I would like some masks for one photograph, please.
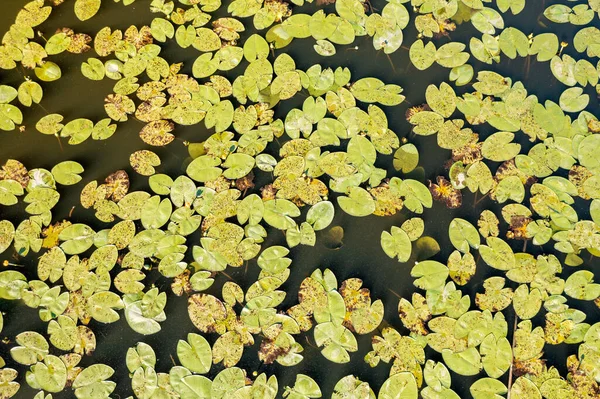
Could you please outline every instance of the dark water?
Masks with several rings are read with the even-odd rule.
[[[34,123],[47,112],[35,104],[31,109],[24,109],[26,132],[0,133],[0,163],[9,158],[18,159],[29,168],[40,167],[49,168],[64,160],[75,160],[84,166],[83,182],[60,190],[61,200],[54,212],[54,220],[63,220],[75,205],[71,220],[88,224],[97,230],[108,226],[97,221],[91,212],[79,206],[79,193],[86,183],[94,179],[100,180],[118,169],[125,169],[131,174],[132,190],[148,190],[147,178],[135,174],[128,165],[129,154],[140,149],[153,149],[161,158],[162,164],[157,171],[177,176],[188,152],[181,141],[201,142],[212,134],[201,124],[189,127],[178,126],[174,132],[179,139],[165,148],[150,148],[137,136],[143,124],[133,120],[119,124],[114,136],[104,141],[89,140],[77,146],[70,146],[64,142],[61,149],[55,137],[38,134]],[[391,291],[409,299],[414,289],[409,264],[401,264],[387,257],[380,248],[380,233],[412,216],[405,211],[391,217],[354,218],[338,210],[333,224],[345,228],[344,246],[338,251],[325,249],[318,237],[316,247],[296,247],[291,250],[291,276],[283,287],[289,294],[280,308],[284,309],[297,303],[296,293],[301,281],[317,268],[331,268],[340,282],[351,277],[359,277],[370,290],[372,298],[384,300],[386,323],[406,334],[396,310],[399,299]],[[283,50],[292,56],[301,70],[319,62],[324,67],[347,66],[352,72],[352,80],[372,76],[402,86],[408,101],[396,107],[384,107],[391,129],[417,146],[420,153],[421,174],[415,174],[422,182],[446,172],[443,166],[451,152],[437,148],[435,136],[420,137],[412,135],[404,114],[409,106],[423,103],[427,85],[447,81],[449,70],[435,65],[425,71],[419,71],[410,65],[408,51],[402,48],[390,56],[393,66],[386,56],[373,50],[370,37],[357,38],[360,53],[338,46],[338,55],[327,58],[317,56],[312,47],[313,39],[297,40]],[[115,398],[132,395],[125,359],[126,350],[140,341],[148,343],[158,353],[157,372],[167,372],[172,365],[170,355],[175,358],[177,341],[196,330],[188,318],[186,299],[169,295],[166,311],[167,317],[160,332],[151,336],[142,336],[132,331],[124,320],[108,325],[90,322],[98,343],[95,355],[82,359],[81,367],[100,362],[111,366],[117,371],[111,379],[117,383]],[[351,363],[339,366],[328,361],[301,336],[297,339],[304,347],[304,361],[292,368],[260,364],[256,353],[260,339],[253,348],[246,348],[239,367],[277,375],[280,387],[293,384],[297,372],[314,377],[322,389],[325,398],[329,397],[336,382],[345,375],[353,374],[377,389],[387,378],[390,365],[382,364],[372,370],[361,358],[371,349],[370,339],[373,334],[358,337],[359,351],[351,354]],[[80,64],[95,53],[81,55],[63,54],[52,58],[62,68],[63,76],[58,82],[42,83],[44,90],[43,106],[50,112],[63,114],[66,121],[80,117],[98,120],[104,117],[103,98],[112,91],[113,80],[90,81],[80,74]],[[105,0],[98,16],[84,23],[75,18],[71,1],[57,8],[41,30],[48,39],[58,27],[67,27],[93,36],[103,26],[124,30],[130,25],[148,25],[155,16],[148,11],[148,1],[140,0],[128,7]],[[553,78],[548,63],[539,64],[534,61],[528,74],[524,59],[510,60],[504,56],[501,65],[483,65],[471,56],[470,62],[477,70],[494,70],[517,81],[522,80],[529,93],[537,95],[540,102],[550,99],[556,102],[564,87]],[[473,196],[465,191],[463,207],[450,211],[438,203],[424,211],[425,233],[439,241],[442,250],[434,259],[444,262],[453,249],[447,236],[448,223],[457,216],[475,222],[483,209],[500,210],[489,201],[483,201],[473,208]],[[576,29],[570,25],[550,24],[541,14],[550,1],[529,0],[525,11],[518,15],[503,14],[506,26],[515,26],[527,34],[554,31],[561,40],[571,41]],[[46,323],[40,322],[36,310],[15,302],[0,301],[0,308],[5,314],[5,326],[0,336],[13,340],[19,332],[31,330],[46,334]],[[184,62],[183,72],[191,75],[191,66],[198,53],[194,48],[181,49],[173,42],[160,54],[170,62]],[[13,363],[8,351],[14,344],[0,344],[0,354],[10,367],[17,368],[22,386],[17,398],[31,398],[35,393],[24,381],[24,367]],[[250,262],[248,270],[228,268],[227,272],[244,290],[255,280],[260,270],[255,262]],[[6,31],[25,0],[3,0],[1,5],[0,30]],[[576,350],[576,345],[563,345],[545,350],[549,365],[555,365],[564,374],[564,358]],[[480,261],[477,274],[463,290],[466,295],[484,291],[480,283],[494,272]],[[471,397],[467,389],[476,379],[453,375],[452,388],[462,397]],[[16,224],[24,213],[22,206],[0,207],[0,219],[7,219]],[[452,40],[467,43],[471,36],[480,35],[468,22],[451,35]],[[21,72],[0,70],[0,82],[16,86],[22,82]],[[589,324],[600,319],[600,311],[592,305],[577,302],[576,307],[587,312]],[[301,106],[303,96],[297,97],[278,106],[276,116],[283,117],[290,108]],[[36,278],[36,256],[31,255],[21,261],[29,278]],[[151,274],[143,283],[155,283],[161,290],[170,293],[169,280]],[[379,156],[377,166],[388,169],[388,176],[403,176],[392,168],[391,157]],[[282,232],[272,231],[263,247],[286,243]],[[416,37],[411,13],[411,23],[404,33],[406,49]],[[584,89],[592,98],[588,110],[598,114],[598,103],[593,87]],[[219,275],[209,293],[218,295],[226,277]],[[253,33],[250,20],[243,20],[248,29],[242,39]],[[373,6],[381,11],[385,1],[373,1]],[[54,398],[73,397],[69,389]],[[212,367],[209,377],[213,377],[223,366]],[[477,131],[483,136],[490,133],[489,129],[478,127]],[[428,350],[427,358],[439,360],[435,352]],[[513,319],[510,309],[505,313],[510,327]],[[314,6],[308,5],[298,11],[314,12]],[[523,149],[531,146],[521,134]],[[522,244],[519,240],[512,249],[520,252]],[[533,249],[529,251],[551,251],[551,247]],[[580,212],[587,212],[588,204],[581,204]],[[195,238],[187,241],[190,247],[198,242]],[[10,253],[3,253],[0,260],[10,257]],[[436,40],[438,46],[450,39]],[[237,73],[245,67],[240,65],[233,71]],[[209,341],[213,343],[217,336],[209,336]],[[574,55],[574,48],[564,50]],[[230,78],[236,75],[224,73]]]

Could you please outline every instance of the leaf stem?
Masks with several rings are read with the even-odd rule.
[[[35,103],[45,112],[46,112],[47,115],[51,114],[50,113],[41,103]]]
[[[475,206],[483,200],[489,196],[490,192],[488,192],[474,203],[473,206]]]
[[[386,57],[387,57],[392,67],[394,73],[396,73],[396,69],[394,64],[389,54],[386,53]]]
[[[53,135],[56,137],[59,144],[59,146],[62,153],[64,150],[61,142],[60,137],[58,134]]]
[[[237,283],[235,279],[233,278],[228,274],[224,271],[219,271],[219,273],[222,273],[224,275],[232,281]]]
[[[318,349],[318,347],[311,342],[309,337],[307,336],[305,336],[306,341],[308,345],[315,349]]]

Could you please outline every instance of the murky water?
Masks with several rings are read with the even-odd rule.
[[[64,54],[55,57],[63,72],[63,77],[56,83],[42,83],[44,90],[43,109],[36,105],[24,111],[27,130],[23,133],[0,133],[0,164],[8,158],[18,159],[28,167],[50,167],[64,160],[74,160],[85,166],[84,179],[80,184],[60,189],[62,199],[54,212],[54,221],[66,218],[74,205],[72,219],[97,228],[106,228],[90,212],[79,205],[79,194],[84,184],[93,179],[102,179],[117,169],[130,169],[128,159],[131,152],[148,147],[140,140],[138,133],[143,124],[134,120],[119,124],[114,137],[104,141],[89,140],[77,146],[69,146],[63,139],[62,150],[55,137],[40,135],[34,128],[35,122],[47,112],[61,114],[68,120],[81,117],[96,120],[104,117],[103,98],[111,92],[114,81],[107,79],[100,82],[88,81],[80,72],[81,62],[94,55],[93,51],[85,55]],[[291,250],[291,276],[282,289],[290,291],[281,309],[297,303],[295,295],[301,281],[317,268],[331,268],[340,282],[351,277],[359,277],[370,290],[372,299],[381,299],[386,306],[385,319],[395,328],[406,333],[397,315],[397,294],[409,298],[414,289],[409,264],[401,264],[387,257],[380,248],[380,232],[400,223],[408,216],[406,212],[384,218],[374,217],[356,218],[339,211],[333,223],[345,228],[344,246],[338,250],[326,249],[318,238],[316,247],[296,247]],[[357,39],[360,55],[350,48],[338,47],[338,55],[328,58],[316,56],[310,40],[297,40],[285,49],[303,70],[318,62],[324,67],[348,66],[354,80],[370,75],[402,86],[408,101],[396,107],[384,107],[391,129],[417,146],[421,155],[419,180],[432,179],[444,172],[443,165],[450,153],[438,148],[434,137],[414,137],[404,116],[407,107],[423,103],[426,86],[448,80],[448,70],[435,65],[423,72],[411,67],[406,49],[399,50],[388,59],[383,53],[376,53],[368,37]],[[157,371],[167,371],[172,365],[170,356],[175,357],[177,341],[196,330],[188,318],[186,299],[169,295],[166,313],[168,317],[159,333],[146,337],[133,332],[124,320],[110,325],[90,322],[98,342],[94,356],[82,359],[82,366],[100,362],[110,365],[117,371],[111,379],[118,384],[114,396],[123,398],[132,394],[125,359],[126,349],[141,341],[151,344],[158,356]],[[325,397],[329,397],[336,382],[346,374],[353,374],[377,388],[387,379],[390,365],[382,364],[372,370],[361,358],[371,349],[370,334],[358,337],[359,351],[351,354],[351,363],[339,366],[328,361],[302,337],[297,339],[305,348],[303,361],[294,368],[261,364],[257,356],[258,340],[254,348],[246,348],[239,367],[277,375],[281,387],[292,384],[297,373],[309,374],[320,384]],[[76,19],[69,1],[54,12],[42,30],[48,39],[58,27],[66,27],[92,35],[105,25],[124,30],[131,24],[149,24],[155,16],[148,11],[148,1],[140,0],[128,7],[105,0],[100,13],[90,21],[83,23]],[[524,59],[511,61],[505,58],[501,65],[485,66],[471,57],[471,63],[478,69],[492,70],[524,82],[528,90],[542,101],[548,99],[557,100],[562,88],[555,86],[548,63],[538,64],[533,60],[529,71]],[[472,208],[473,197],[468,193],[460,210],[449,210],[438,203],[424,212],[425,234],[434,237],[443,249],[434,259],[444,261],[452,250],[447,234],[448,224],[456,216],[475,222],[482,209],[499,209],[486,200]],[[202,142],[211,134],[201,124],[190,127],[178,126],[174,133],[181,139],[164,148],[153,149],[161,158],[162,164],[157,171],[176,176],[188,153],[182,141]],[[46,323],[40,322],[37,311],[15,302],[0,301],[0,308],[5,314],[5,325],[1,335],[12,339],[20,331],[31,330],[46,334]],[[504,14],[506,25],[516,27],[527,34],[548,31],[537,19],[549,2],[529,0],[526,11],[517,16]],[[199,53],[192,48],[185,50],[174,44],[160,54],[170,62],[184,62],[183,73],[191,73],[191,65]],[[1,0],[0,31],[5,32],[25,0]],[[246,269],[227,269],[228,274],[245,290],[256,279],[259,269],[254,261]],[[564,371],[564,360],[577,346],[560,345],[545,352],[549,362]],[[482,291],[481,282],[494,272],[480,261],[477,275],[463,291],[471,295]],[[462,397],[469,397],[468,388],[474,380],[453,374],[452,388]],[[0,218],[17,222],[24,213],[23,206],[0,207]],[[0,82],[17,86],[24,79],[18,71],[0,71]],[[452,36],[452,40],[466,42],[477,31],[469,23]],[[562,41],[574,36],[574,28],[566,24],[552,27]],[[36,258],[32,255],[21,260],[29,277],[36,278]],[[300,106],[303,98],[298,97],[279,105],[277,116],[283,116],[290,108]],[[147,178],[131,173],[132,189],[148,190]],[[388,169],[388,176],[399,175],[392,167],[391,157],[380,156],[376,165]],[[281,232],[273,231],[263,247],[285,243],[285,238]],[[144,283],[155,282],[160,289],[171,293],[166,279],[151,275]],[[599,309],[582,303],[578,308],[587,312],[589,320],[599,320]],[[25,384],[22,373],[19,377],[22,386],[17,398],[31,398],[35,392]],[[0,354],[10,367],[13,362],[8,352],[12,344],[0,344]],[[412,25],[404,31],[405,46],[409,47],[417,34]],[[208,293],[218,293],[227,278],[220,274]],[[588,110],[598,113],[598,102],[594,94]],[[73,397],[69,389],[54,398]],[[373,0],[373,7],[381,9],[385,3]],[[210,375],[214,376],[223,366],[213,366]],[[428,350],[428,358],[439,360],[435,352]],[[195,235],[188,243],[190,247],[198,242]],[[521,241],[515,243],[515,251],[521,251]],[[507,311],[507,320],[512,327],[512,315]],[[521,134],[524,147],[531,146]],[[483,135],[490,132],[480,128],[478,132]],[[254,32],[250,29],[245,32],[246,37]]]

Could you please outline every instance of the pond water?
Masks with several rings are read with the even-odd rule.
[[[63,76],[59,82],[41,84],[44,89],[43,108],[35,105],[24,111],[26,131],[0,133],[0,164],[8,158],[19,160],[28,167],[50,168],[63,160],[75,160],[85,167],[84,180],[77,185],[61,188],[61,200],[53,212],[54,220],[71,219],[98,229],[107,226],[96,220],[92,212],[81,207],[79,197],[82,187],[92,179],[100,180],[118,169],[131,170],[128,160],[132,152],[149,147],[140,140],[138,134],[143,124],[133,119],[119,125],[114,137],[103,141],[90,140],[72,147],[63,139],[61,145],[54,136],[41,135],[34,129],[35,122],[47,113],[61,113],[67,121],[78,117],[98,120],[104,117],[103,98],[112,91],[113,81],[92,82],[80,74],[80,64],[94,53],[81,55],[64,54],[54,57],[62,69]],[[318,268],[332,270],[340,282],[353,276],[362,279],[374,299],[381,299],[385,305],[384,322],[407,334],[397,314],[398,295],[408,299],[415,290],[410,272],[413,263],[400,263],[384,255],[380,243],[381,232],[399,225],[411,215],[405,210],[391,217],[354,217],[338,211],[332,224],[342,226],[345,232],[342,248],[334,250],[325,247],[318,234],[315,247],[299,246],[291,249],[291,276],[282,288],[288,292],[283,309],[297,303],[296,293],[302,280]],[[293,57],[299,69],[306,69],[315,63],[328,67],[346,66],[352,71],[352,80],[372,76],[403,87],[407,101],[395,107],[383,107],[391,129],[401,137],[405,137],[420,150],[420,167],[410,175],[423,182],[448,173],[443,167],[451,152],[437,147],[435,136],[415,136],[404,116],[408,108],[425,102],[425,91],[428,85],[448,81],[448,69],[435,65],[425,71],[419,71],[411,65],[407,50],[417,34],[412,22],[404,32],[405,47],[388,56],[374,50],[369,37],[358,38],[354,46],[341,46],[334,57],[319,57],[312,48],[312,40],[297,40],[282,50]],[[132,394],[129,373],[125,364],[126,349],[141,341],[150,344],[157,353],[156,371],[168,371],[176,354],[177,341],[197,331],[187,315],[187,297],[176,297],[170,293],[170,280],[152,272],[144,282],[147,286],[152,283],[169,294],[166,310],[167,318],[158,334],[143,336],[132,331],[123,317],[119,322],[107,325],[91,321],[90,326],[96,334],[97,348],[92,357],[84,357],[80,366],[101,362],[109,365],[117,371],[111,379],[117,383],[114,398],[124,398]],[[256,355],[260,342],[244,351],[239,367],[277,375],[280,387],[293,385],[296,374],[301,373],[311,376],[320,385],[324,397],[330,397],[334,385],[343,376],[353,374],[374,387],[380,387],[388,376],[390,365],[382,364],[373,369],[362,359],[371,348],[371,334],[358,336],[358,351],[351,354],[351,362],[339,366],[328,361],[303,336],[313,339],[310,331],[296,339],[304,346],[304,360],[294,368],[262,364]],[[146,1],[140,0],[128,7],[105,0],[99,14],[90,21],[82,22],[76,19],[70,4],[59,7],[41,29],[47,39],[57,28],[68,27],[93,36],[103,26],[124,30],[130,25],[148,25],[156,15],[149,12]],[[448,238],[448,225],[453,218],[461,217],[475,224],[482,210],[489,209],[499,212],[501,207],[486,199],[473,206],[474,196],[463,189],[463,206],[452,211],[437,201],[421,215],[425,222],[425,235],[435,237],[442,249],[433,259],[444,262],[454,249]],[[548,63],[527,63],[527,59],[505,60],[499,64],[485,65],[472,58],[470,62],[476,70],[491,70],[523,82],[529,93],[537,96],[540,102],[549,99],[556,101],[564,87],[554,79]],[[158,172],[175,176],[181,174],[188,152],[182,141],[202,142],[213,133],[200,124],[189,127],[177,126],[175,133],[178,139],[165,148],[152,148],[163,160]],[[46,334],[46,324],[40,321],[36,311],[16,301],[0,301],[0,309],[4,314],[4,328],[0,336],[13,340],[17,333],[29,330]],[[530,0],[524,12],[516,16],[504,14],[506,25],[534,34],[549,31],[542,13],[552,1]],[[245,289],[256,280],[260,270],[254,260],[245,268],[227,268],[227,276],[218,273],[214,285],[206,292],[218,295],[223,283],[231,279]],[[169,62],[183,62],[182,72],[191,74],[191,67],[198,54],[193,48],[184,49],[169,45],[161,55]],[[565,358],[576,351],[577,346],[564,344],[546,349],[544,357],[565,375]],[[7,30],[25,0],[4,0],[1,5],[0,30]],[[483,265],[462,292],[471,296],[482,291],[481,284],[486,277],[503,273]],[[470,397],[468,388],[478,378],[460,376],[452,372],[452,388],[462,397]],[[468,23],[437,43],[453,40],[466,43],[473,35],[481,35]],[[0,83],[16,86],[23,80],[22,74],[32,75],[32,71],[19,70],[0,71]],[[0,218],[17,224],[25,213],[21,204],[11,207],[0,206]],[[20,269],[29,278],[35,278],[36,253],[18,260],[24,267]],[[276,107],[276,117],[282,117],[292,108],[301,106],[304,96],[298,96]],[[591,303],[576,301],[577,308],[587,312],[589,324],[599,320],[600,311]],[[577,29],[569,24],[551,26],[560,39],[570,41]],[[386,169],[389,176],[403,176],[392,167],[392,156],[378,156],[377,166]],[[9,353],[13,343],[0,343],[0,354],[10,366],[22,371],[26,368],[13,363]],[[131,173],[131,190],[148,190],[147,178]],[[286,244],[282,232],[272,231],[263,247]],[[24,382],[24,373],[19,375],[21,389],[16,398],[30,398],[36,393]],[[587,110],[598,115],[598,100],[592,88],[586,87],[586,93],[593,94]],[[528,248],[530,253],[553,253],[552,245]],[[476,129],[484,137],[494,131],[490,126]],[[584,219],[588,206],[578,201],[576,205]],[[441,356],[428,348],[427,359],[440,360]],[[517,138],[524,148],[532,146],[521,133]],[[72,398],[72,392],[67,389],[53,398]],[[587,264],[587,270],[593,270],[598,278],[599,263]],[[380,11],[386,2],[373,0],[371,5]],[[514,316],[511,311],[505,311],[508,325],[512,326]],[[513,250],[521,251],[522,241],[513,241]],[[211,378],[223,367],[217,364],[210,372]],[[187,240],[195,245],[200,235],[196,234]],[[0,260],[11,259],[8,251],[0,256]],[[268,180],[270,175],[257,175],[257,180]],[[297,8],[314,11],[314,4]],[[243,38],[254,32],[248,26]],[[334,5],[328,5],[325,10],[334,12]],[[573,48],[566,48],[565,52],[575,55]],[[224,73],[225,77],[235,77],[235,73]],[[543,317],[535,321],[543,326]],[[213,343],[216,335],[208,338]],[[501,379],[507,384],[506,374]],[[573,271],[567,268],[565,276]]]

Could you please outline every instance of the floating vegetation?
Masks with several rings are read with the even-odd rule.
[[[0,49],[0,129],[48,153],[61,150],[50,165],[41,154],[14,159],[9,145],[0,150],[0,331],[5,335],[0,348],[0,397],[64,398],[215,399],[321,398],[392,399],[476,398],[547,399],[600,397],[600,288],[596,257],[600,256],[600,58],[599,0],[544,5],[531,0],[316,0],[232,0],[114,0],[35,0],[23,3],[12,24],[5,26]],[[76,99],[94,104],[94,112],[60,106],[57,93],[73,79],[104,88],[102,98]],[[130,27],[107,26],[109,9],[126,7]],[[106,144],[120,167],[107,172],[94,152]],[[105,336],[107,323],[136,338],[121,352],[115,335]],[[349,272],[340,266],[345,251],[355,263],[358,250],[371,262]],[[547,76],[548,91],[529,83],[534,75]],[[374,77],[353,72],[357,64],[373,65]],[[136,147],[121,159],[120,145],[133,140]],[[188,318],[168,324],[180,305]],[[314,372],[326,364],[336,381]],[[523,67],[519,73],[505,72],[510,61]],[[426,81],[425,90],[415,94],[414,80]],[[517,29],[525,14],[530,20],[526,32]],[[306,256],[324,264],[306,268]],[[99,356],[103,346],[118,353]],[[365,364],[383,373],[365,373]]]

